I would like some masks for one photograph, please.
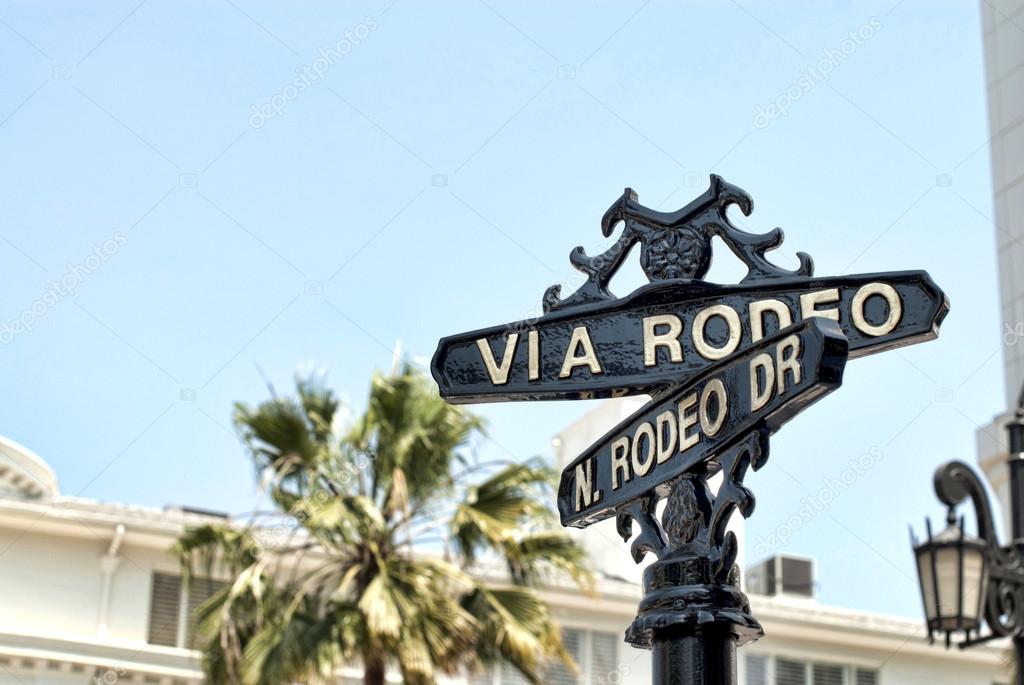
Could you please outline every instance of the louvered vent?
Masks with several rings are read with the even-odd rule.
[[[167,574],[154,573],[152,580],[149,618],[148,639],[149,644],[176,647],[177,641],[181,600],[181,582],[179,577]]]
[[[568,666],[559,661],[554,663],[548,668],[544,678],[545,685],[579,685],[580,681],[579,675]],[[562,636],[563,644],[577,666],[582,661],[583,631],[571,629],[564,629]]]
[[[843,671],[843,667],[835,665],[818,664],[814,664],[812,668],[813,685],[844,685]]]
[[[196,642],[197,618],[197,612],[203,603],[226,586],[226,582],[201,578],[191,578],[188,588],[188,621],[186,635],[186,644],[191,649],[199,648]]]
[[[806,672],[806,663],[784,659],[777,659],[775,666],[776,668],[776,685],[807,685]]]
[[[878,680],[877,671],[862,669],[856,669],[856,685],[878,685]]]
[[[746,685],[768,685],[767,674],[767,670],[768,660],[767,656],[761,655],[748,654],[746,657]]]
[[[600,632],[591,632],[591,683],[615,683],[621,681],[621,676],[619,672],[618,649],[621,637],[615,634]]]

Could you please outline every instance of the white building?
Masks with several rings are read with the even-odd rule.
[[[59,495],[55,474],[39,456],[8,440],[0,439],[0,685],[43,685],[73,683],[161,683],[165,685],[193,685],[202,681],[196,653],[184,648],[189,636],[182,609],[196,601],[181,595],[177,566],[167,550],[185,526],[209,523],[209,517],[180,511],[162,511],[117,504],[108,504]]]
[[[214,591],[216,582],[195,583],[186,591],[170,548],[185,527],[223,521],[218,515],[175,508],[163,510],[92,501],[60,494],[54,473],[40,457],[7,439],[0,439],[0,685],[115,685],[119,684],[196,685],[202,682],[199,654],[188,648],[193,631],[189,613]],[[1001,651],[991,647],[962,652],[930,648],[923,642],[920,622],[824,606],[810,598],[783,594],[753,597],[754,611],[771,636],[740,651],[750,685],[905,685],[928,682],[932,685],[991,685],[999,680]],[[582,533],[589,548],[596,552],[602,568],[598,597],[583,596],[572,586],[546,588],[545,595],[566,631],[566,642],[581,667],[578,677],[562,668],[551,669],[549,683],[589,685],[649,684],[650,654],[622,643],[623,628],[633,619],[640,596],[638,583],[615,575],[636,576],[624,566],[625,546],[600,524]],[[604,404],[562,435],[565,446],[590,430],[602,430],[617,402]],[[474,678],[474,685],[520,685],[525,681],[515,673],[501,671]],[[339,681],[358,682],[359,672],[353,668],[342,672]]]
[[[1024,2],[1020,0],[1000,0],[996,2],[980,2],[981,8],[989,117],[994,216],[998,260],[1000,300],[1002,313],[1003,357],[1006,407],[1015,408],[1024,380],[1024,295],[1024,159],[1024,35],[1019,28],[1024,18]],[[978,460],[1003,505],[1004,530],[1009,530],[1007,492],[1009,474],[1006,465],[1006,440],[1004,428],[1008,413],[994,418],[991,424],[979,430],[976,435]]]

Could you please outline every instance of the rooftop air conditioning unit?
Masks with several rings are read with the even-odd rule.
[[[748,569],[746,575],[746,590],[750,593],[759,595],[774,596],[782,595],[809,598],[814,598],[815,588],[814,563],[812,559],[787,555],[774,555]]]

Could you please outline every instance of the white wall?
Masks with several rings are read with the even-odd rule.
[[[631,397],[587,403],[593,409],[554,438],[552,444],[557,468],[561,469],[621,421],[636,411],[647,402],[647,397]],[[616,531],[614,517],[590,526],[585,529],[569,529],[570,534],[583,543],[595,568],[610,576],[624,578],[639,584],[642,568],[633,563],[628,551],[628,545],[621,540]]]
[[[104,542],[70,538],[56,539],[16,529],[0,529],[0,550],[6,550],[0,558],[0,625],[9,629],[17,627],[19,631],[41,633],[57,631],[62,634],[94,635],[99,610],[100,582],[99,560],[106,548]]]
[[[954,661],[940,669],[936,669],[934,660],[924,657],[893,659],[882,668],[881,685],[914,685],[924,683],[928,685],[991,685],[997,682],[1009,682],[1004,675],[1001,680],[994,680],[990,667],[974,665]]]
[[[992,339],[1002,335],[1006,408],[1014,408],[1024,379],[1024,321],[1024,184],[1024,71],[1024,33],[1019,28],[1024,18],[1024,0],[983,0],[979,3],[981,12],[989,118],[995,235],[997,248],[1002,329],[992,333]],[[1003,415],[976,431],[977,457],[1002,505],[1002,523],[1009,527],[1008,470],[1005,461],[1006,449],[1004,425],[1007,416]]]
[[[110,542],[103,529],[94,530],[85,538],[46,534],[14,528],[0,528],[0,550],[5,550],[0,559],[0,629],[9,632],[35,633],[135,643],[145,642],[147,635],[151,579],[154,567],[175,574],[178,568],[170,556],[157,550],[126,544],[122,546],[118,555],[120,560],[111,578],[106,635],[100,632],[102,572],[100,559],[107,553]]]
[[[1000,280],[1000,292],[1004,330],[1013,334],[1024,325],[1024,243],[1018,242],[1024,235],[1024,140],[1024,126],[1021,121],[1024,111],[1024,69],[1019,68],[1024,60],[1024,35],[1019,28],[1024,15],[1024,0],[983,0],[980,4],[982,22],[991,142],[995,221]],[[1024,344],[1003,345],[1007,407],[1014,407],[1024,376]]]

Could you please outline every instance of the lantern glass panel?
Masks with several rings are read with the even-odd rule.
[[[987,564],[982,546],[975,538],[962,538],[959,528],[951,527],[941,533],[934,539],[918,548],[917,553],[918,571],[928,624],[934,629],[945,631],[975,630],[980,624],[983,605],[988,583]]]

